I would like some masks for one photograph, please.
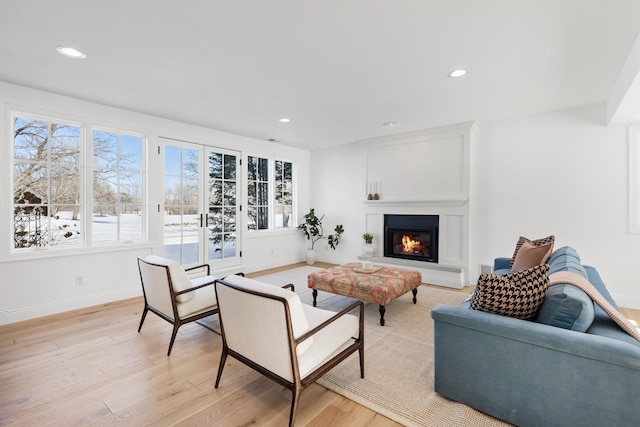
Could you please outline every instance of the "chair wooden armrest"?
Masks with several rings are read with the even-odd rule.
[[[245,277],[245,273],[243,272],[237,272],[239,273],[235,273],[234,275],[241,276],[241,277]],[[224,280],[226,279],[226,275],[225,277],[220,278],[220,280]]]
[[[290,289],[295,292],[295,286],[293,284],[289,283],[290,284],[283,285],[282,288],[289,289]]]
[[[185,271],[189,271],[201,268],[206,268],[207,273],[206,274],[206,275],[210,275],[210,265],[208,264],[201,264],[203,265],[192,266],[194,267],[185,268]]]
[[[359,307],[359,339],[363,336],[364,318],[364,305],[362,301],[356,301],[333,316],[315,327],[299,337],[295,340],[296,344],[299,344],[312,336],[332,323],[339,318]]]
[[[212,281],[195,286],[194,286],[175,293],[176,296],[190,292],[208,286],[213,285],[218,278],[212,277]],[[196,266],[185,269],[187,271],[199,268],[206,267],[207,269],[207,276],[210,276],[210,269],[208,264],[204,264],[202,265]],[[237,273],[235,274],[244,277],[244,272]]]
[[[216,279],[214,277],[211,281],[206,283],[191,287],[175,293],[176,296],[190,292],[204,287],[213,285],[214,284]]]

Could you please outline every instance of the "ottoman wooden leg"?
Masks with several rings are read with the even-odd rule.
[[[312,293],[313,297],[313,307],[316,307],[316,300],[318,292],[316,289],[313,289]]]
[[[384,305],[380,305],[379,307],[380,319],[380,325],[383,326],[384,326],[385,322],[384,317],[385,311],[385,307]]]
[[[413,303],[416,304],[417,302],[417,297],[416,299],[417,291],[418,291],[416,287],[415,289],[412,290],[413,296]]]

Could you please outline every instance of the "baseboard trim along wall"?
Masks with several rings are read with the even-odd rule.
[[[23,307],[17,310],[11,310],[0,307],[0,325],[8,324],[64,312],[120,300],[142,296],[142,291],[140,286],[137,286],[115,291],[105,292],[84,297],[75,298],[44,304],[28,307]]]

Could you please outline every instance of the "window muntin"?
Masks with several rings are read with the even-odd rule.
[[[93,130],[93,203],[92,240],[96,243],[138,240],[143,239],[143,225],[142,210],[143,206],[142,159],[143,142],[142,137],[99,130]]]
[[[30,118],[26,116],[18,116],[13,118],[13,152],[14,168],[13,187],[14,219],[13,223],[14,249],[77,246],[83,243],[83,235],[81,193],[81,172],[80,168],[81,148],[83,141],[81,127],[61,122]]]
[[[292,228],[293,224],[293,185],[292,170],[293,166],[291,162],[275,160],[274,194],[274,213],[275,229]]]
[[[248,216],[248,230],[265,230],[269,228],[269,160],[265,158],[261,158],[252,156],[248,156],[247,168],[248,180],[247,184],[248,194],[247,198],[248,204],[247,214]]]

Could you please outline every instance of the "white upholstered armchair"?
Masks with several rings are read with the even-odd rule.
[[[289,422],[290,427],[294,424],[295,414],[301,392],[308,386],[355,351],[359,351],[360,375],[364,378],[364,321],[363,303],[358,301],[338,313],[320,309],[302,303],[296,292],[243,277],[232,275],[215,283],[223,341],[223,347],[215,387],[218,388],[227,356],[231,356],[293,391]],[[358,315],[347,314],[358,309]]]
[[[138,263],[144,297],[144,308],[138,330],[139,333],[149,310],[173,325],[173,330],[167,354],[169,357],[179,328],[184,324],[218,313],[218,307],[213,284],[216,278],[210,275],[210,268],[208,264],[192,267],[185,270],[179,263],[159,256],[149,255],[143,259],[138,257]],[[206,268],[206,275],[192,279],[187,275],[187,271]]]

